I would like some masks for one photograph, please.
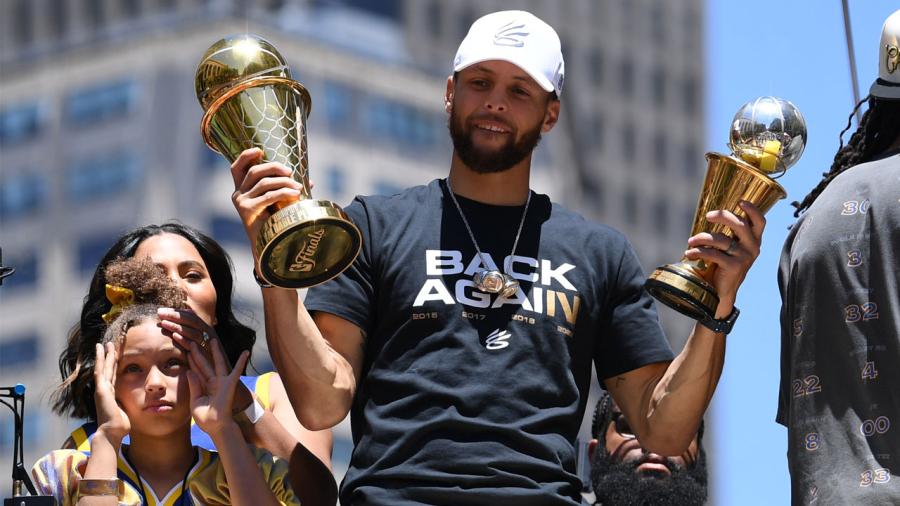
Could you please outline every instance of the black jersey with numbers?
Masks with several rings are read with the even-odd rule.
[[[471,276],[483,265],[442,179],[391,197],[358,197],[346,210],[363,233],[364,247],[354,266],[336,279],[307,292],[306,308],[335,314],[359,326],[366,334],[364,365],[350,415],[355,446],[341,492],[342,504],[458,504],[579,505],[581,484],[575,469],[574,441],[585,409],[593,361],[603,379],[656,362],[671,360],[673,355],[661,331],[653,303],[642,287],[644,279],[635,254],[622,234],[587,220],[551,202],[545,195],[533,194],[515,255],[510,254],[524,206],[493,206],[457,197],[489,267],[507,265],[507,271],[520,282],[519,292],[508,298],[477,291]]]
[[[900,154],[894,153],[875,161],[858,165],[837,176],[796,223],[788,237],[780,260],[779,283],[782,299],[781,321],[782,335],[781,380],[777,421],[788,427],[788,454],[794,504],[851,505],[900,504],[900,313]]]

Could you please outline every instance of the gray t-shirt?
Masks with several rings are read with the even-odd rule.
[[[365,355],[351,412],[354,451],[340,491],[342,505],[452,505],[579,506],[582,485],[576,472],[574,441],[586,407],[592,360],[601,379],[672,358],[634,252],[622,234],[553,204],[546,195],[533,194],[515,254],[510,254],[525,206],[495,206],[457,197],[488,265],[504,265],[521,284],[515,296],[490,295],[473,288],[472,275],[482,264],[443,179],[388,197],[358,197],[345,210],[363,234],[363,250],[352,266],[340,276],[307,292],[307,309],[335,314],[366,331]]]
[[[785,243],[780,262],[779,281],[781,296],[781,377],[777,421],[788,428],[788,457],[791,474],[793,504],[852,505],[900,504],[900,388],[900,198],[900,154],[896,153],[852,168],[835,178],[793,227]]]

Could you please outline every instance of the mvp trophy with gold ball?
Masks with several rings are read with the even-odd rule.
[[[742,106],[732,121],[729,146],[734,154],[728,156],[717,153],[707,153],[708,169],[701,192],[690,236],[705,232],[733,237],[732,230],[723,225],[709,223],[705,215],[712,210],[727,210],[742,218],[746,218],[746,214],[738,205],[740,201],[748,201],[765,213],[779,200],[786,197],[786,191],[775,180],[799,159],[805,147],[807,135],[805,121],[795,106],[789,102],[773,97],[761,97]],[[655,270],[645,283],[650,294],[668,306],[696,320],[714,319],[719,297],[711,282],[717,264],[683,258],[679,263],[665,265]]]
[[[273,206],[271,216],[261,229],[254,245],[261,278],[270,284],[286,288],[305,288],[324,282],[338,275],[355,260],[361,245],[361,233],[339,207],[329,201],[312,199],[309,189],[306,133],[305,128],[311,104],[308,91],[292,77],[285,61],[271,43],[252,35],[226,37],[211,46],[203,56],[195,76],[196,94],[205,113],[200,127],[206,144],[232,162],[245,150],[256,147],[263,151],[263,162],[280,162],[292,170],[292,178],[304,186],[300,198],[280,202]]]

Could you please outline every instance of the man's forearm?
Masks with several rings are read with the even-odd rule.
[[[723,368],[725,349],[725,337],[697,324],[681,352],[669,366],[650,394],[646,415],[648,434],[647,441],[642,440],[642,444],[652,451],[665,455],[678,455],[688,446],[696,433],[701,419],[706,410],[714,392]]]
[[[329,428],[341,421],[349,410],[355,389],[352,369],[347,361],[329,345],[308,313],[294,290],[270,288],[262,290],[263,294],[266,334],[269,351],[277,370],[281,376],[289,399],[299,420],[307,429],[318,430]]]

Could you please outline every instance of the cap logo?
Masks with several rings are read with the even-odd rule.
[[[885,45],[886,53],[886,59],[885,63],[886,67],[888,73],[893,74],[897,69],[900,64],[900,47],[891,45]]]
[[[524,42],[521,38],[528,36],[530,32],[524,31],[516,31],[522,29],[526,26],[523,24],[512,25],[516,22],[514,21],[502,26],[494,35],[494,44],[498,46],[519,47],[524,47]]]
[[[557,65],[556,74],[557,79],[556,88],[557,91],[561,91],[563,87],[564,81],[564,76],[562,72],[561,73],[562,68],[562,64],[561,62]]]

